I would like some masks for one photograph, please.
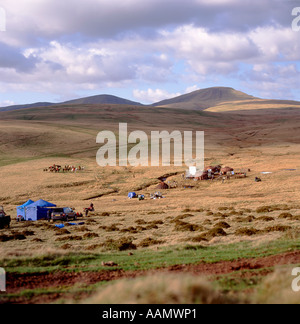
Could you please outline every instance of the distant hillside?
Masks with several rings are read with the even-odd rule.
[[[157,107],[182,108],[187,109],[191,109],[204,110],[208,108],[213,107],[221,103],[228,102],[248,100],[246,101],[258,99],[254,97],[242,92],[236,90],[232,88],[224,87],[212,87],[214,88],[209,88],[195,91],[191,93],[180,96],[172,99],[166,100],[153,104],[153,106]]]
[[[118,97],[110,95],[97,95],[95,96],[87,97],[68,101],[59,103],[51,103],[47,102],[37,103],[22,105],[17,105],[0,108],[0,111],[8,111],[24,109],[29,108],[45,107],[65,105],[75,105],[106,104],[127,105],[138,106],[142,106],[142,104],[137,102],[132,101]]]
[[[89,105],[109,105],[127,106],[148,107],[148,108],[155,107],[169,108],[190,110],[194,110],[216,112],[239,111],[248,111],[265,109],[286,108],[300,108],[300,102],[288,100],[282,100],[260,99],[229,87],[214,87],[196,91],[170,99],[161,101],[148,106],[143,104],[115,96],[106,94],[93,96],[57,103],[42,102],[38,103],[22,105],[17,105],[1,108],[0,107],[0,112],[19,110],[30,108],[42,108],[55,106],[56,107],[72,105],[72,106]]]
[[[0,112],[3,111],[10,111],[23,109],[30,108],[47,107],[54,105],[53,103],[45,102],[40,102],[38,103],[31,104],[19,105],[14,105],[1,108],[0,107]]]
[[[111,95],[97,95],[95,96],[94,96],[67,101],[63,103],[61,103],[65,105],[72,104],[76,105],[83,104],[110,104],[125,105],[142,106],[142,104],[141,103],[132,101],[115,96]]]

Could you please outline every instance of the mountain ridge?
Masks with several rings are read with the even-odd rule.
[[[269,104],[279,105],[290,104],[297,106],[300,105],[299,101],[285,100],[261,99],[229,87],[210,87],[168,99],[149,105],[144,105],[141,103],[133,101],[112,95],[105,94],[92,96],[66,101],[59,103],[41,102],[30,104],[9,106],[0,108],[0,112],[18,110],[32,108],[45,108],[53,106],[72,105],[88,105],[105,104],[120,105],[162,108],[172,108],[190,110],[198,110],[202,111],[206,110],[219,111],[223,105],[225,110],[231,109],[229,105],[235,105],[238,111],[238,105],[245,105],[254,107],[254,104],[258,105]]]
[[[119,97],[113,95],[103,94],[102,95],[98,95],[80,98],[62,102],[57,103],[45,102],[40,102],[29,104],[19,105],[15,105],[4,107],[0,107],[0,111],[8,111],[26,109],[31,108],[46,107],[66,105],[70,105],[99,104],[111,104],[124,105],[143,106],[141,103],[132,101]]]
[[[158,107],[180,108],[191,109],[204,110],[208,108],[213,107],[220,103],[235,101],[251,100],[260,99],[229,87],[212,87],[194,91],[190,93],[166,100],[153,104],[153,106]],[[184,102],[185,107],[181,107]]]

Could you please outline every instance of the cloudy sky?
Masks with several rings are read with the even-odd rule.
[[[80,97],[101,94],[110,94],[145,103],[151,103],[203,88],[214,86],[229,86],[259,97],[300,100],[300,33],[292,30],[292,9],[300,6],[299,0],[107,0],[1,0],[0,6],[5,14],[6,31],[0,31],[0,106],[41,101],[59,102]],[[3,24],[4,15],[0,15]]]

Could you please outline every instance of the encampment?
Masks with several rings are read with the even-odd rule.
[[[25,203],[23,205],[19,206],[15,209],[17,209],[17,217],[22,220],[22,219],[25,220],[26,218],[26,207],[27,207],[35,202],[33,201],[31,199],[29,200]]]
[[[169,189],[169,187],[165,182],[161,182],[156,188],[157,189]]]
[[[204,171],[207,171],[209,173],[219,173],[221,169],[221,166],[219,165],[215,166],[209,166],[204,169]]]
[[[43,219],[47,219],[47,216],[48,208],[52,207],[56,207],[57,206],[49,202],[42,200],[40,200],[30,205],[26,207],[25,206],[26,220],[36,221],[37,220]]]
[[[226,167],[228,166],[225,167],[220,170],[221,174],[225,175],[229,172],[232,173],[230,172],[234,171],[234,169],[230,167]]]

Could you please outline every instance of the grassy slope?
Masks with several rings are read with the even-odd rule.
[[[267,246],[263,244],[256,246],[249,243],[230,244],[224,246],[210,247],[185,245],[171,248],[164,248],[157,251],[145,250],[134,251],[130,257],[127,252],[116,252],[96,254],[88,253],[82,254],[78,253],[66,254],[45,254],[31,258],[21,257],[5,259],[1,261],[1,265],[4,266],[7,272],[32,273],[50,273],[58,270],[67,272],[80,271],[87,271],[88,272],[116,270],[132,271],[151,270],[181,264],[196,264],[200,262],[211,263],[238,260],[242,258],[251,258],[264,257],[281,253],[299,250],[300,246],[298,240],[285,239],[273,242]],[[236,270],[229,274],[217,275],[211,275],[202,281],[208,280],[212,283],[214,288],[223,294],[231,293],[239,302],[251,301],[256,302],[255,298],[267,274],[272,273],[274,268],[262,268],[254,270]],[[62,303],[65,298],[70,299],[74,296],[82,294],[87,295],[95,295],[101,286],[108,287],[107,284],[99,282],[98,284],[93,284],[74,287],[61,286],[45,288],[27,289],[17,293],[11,293],[4,296],[6,302],[10,300],[39,298],[48,295],[59,295]],[[107,262],[112,260],[119,265],[115,268],[103,267],[100,262]],[[285,266],[280,269],[287,271],[291,267]],[[171,278],[166,277],[165,280],[171,280]],[[117,297],[118,302],[123,302]],[[186,302],[183,298],[182,302]]]
[[[265,203],[273,204],[282,203],[296,204],[298,200],[298,187],[299,172],[288,174],[278,171],[283,168],[299,168],[299,145],[300,135],[298,126],[300,117],[298,110],[277,109],[270,114],[270,110],[240,114],[217,114],[204,112],[160,109],[144,107],[94,106],[76,106],[52,107],[46,110],[37,108],[5,113],[1,113],[0,130],[0,179],[1,188],[6,188],[0,194],[2,203],[6,204],[9,211],[14,212],[15,206],[31,197],[55,200],[59,203],[74,204],[80,209],[84,207],[81,200],[118,186],[119,194],[94,200],[98,210],[116,213],[114,218],[101,219],[101,224],[108,226],[121,221],[117,213],[123,213],[123,227],[133,226],[135,220],[158,208],[165,213],[175,216],[186,206],[192,209],[202,207],[215,211],[220,206],[234,206],[238,208],[255,208]],[[131,130],[139,129],[148,132],[152,130],[206,130],[206,163],[225,163],[237,167],[249,167],[255,171],[250,176],[260,175],[260,171],[274,171],[273,175],[264,177],[260,188],[249,179],[233,182],[226,185],[201,183],[199,187],[183,196],[181,188],[168,193],[169,199],[156,204],[146,201],[142,208],[135,202],[130,203],[121,201],[128,190],[139,187],[143,188],[148,182],[174,170],[134,170],[135,175],[133,179],[131,169],[101,170],[95,164],[95,154],[98,147],[95,142],[97,132],[106,129],[117,131],[118,122],[128,122]],[[300,248],[297,240],[277,240],[277,235],[271,243],[260,242],[256,248],[250,243],[238,243],[228,246],[231,236],[204,248],[196,245],[190,247],[183,243],[176,249],[165,247],[156,251],[149,249],[137,250],[132,258],[128,258],[127,252],[81,253],[66,252],[60,256],[38,256],[39,250],[31,249],[33,242],[28,238],[23,247],[37,256],[29,257],[13,257],[1,261],[8,271],[51,271],[59,269],[65,264],[66,269],[97,270],[104,269],[99,263],[99,257],[104,261],[114,259],[123,270],[148,269],[179,263],[193,263],[201,260],[209,262],[278,253]],[[42,173],[42,168],[54,163],[73,163],[87,164],[87,172],[75,175],[51,175]],[[223,290],[238,289],[246,290],[251,286],[250,281],[230,288],[234,281],[232,277],[213,278]],[[158,231],[154,230],[150,234],[159,239],[166,236],[171,243],[170,237],[182,238],[186,233],[172,232],[173,226],[168,227],[162,226]],[[15,255],[18,241],[1,243],[3,248]],[[120,238],[120,233],[101,232],[104,239],[111,237],[115,239]],[[196,213],[193,219],[187,220],[196,223],[203,219]],[[53,249],[52,239],[46,235],[45,239]],[[137,241],[150,235],[146,232]],[[64,243],[54,243],[55,248]],[[117,204],[112,202],[112,198],[117,199]],[[98,242],[96,237],[91,243]]]

